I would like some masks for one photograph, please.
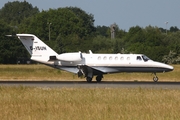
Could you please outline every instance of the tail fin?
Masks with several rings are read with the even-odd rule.
[[[16,35],[20,40],[23,44],[31,56],[31,59],[35,61],[42,62],[47,62],[50,58],[50,56],[57,56],[58,54],[43,42],[37,37],[35,35],[29,34],[16,34]]]

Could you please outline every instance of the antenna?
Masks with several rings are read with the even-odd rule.
[[[166,26],[166,36],[167,34],[167,27],[168,21],[165,22]]]

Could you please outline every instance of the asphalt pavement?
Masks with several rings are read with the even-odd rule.
[[[85,81],[0,81],[0,86],[23,86],[36,87],[40,87],[57,88],[140,88],[150,88],[167,89],[180,89],[180,82],[160,82],[155,82],[149,81],[151,82],[144,81],[140,82],[128,81],[103,81],[99,83],[96,82],[88,83]]]

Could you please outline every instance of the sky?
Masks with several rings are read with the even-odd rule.
[[[94,15],[94,19],[95,19],[94,25],[96,26],[100,25],[101,26],[109,26],[114,23],[118,25],[120,29],[127,31],[132,27],[137,25],[144,28],[149,25],[154,26],[160,27],[166,29],[166,26],[168,30],[171,26],[177,26],[180,30],[180,0],[25,0],[28,2],[34,6],[34,7],[37,6],[41,12],[43,10],[56,9],[60,7],[69,7],[69,6],[81,8],[82,10],[86,11],[86,13]],[[2,8],[3,7],[5,3],[15,1],[13,0],[0,0],[0,8]],[[167,20],[169,22],[166,24]],[[18,0],[21,1],[25,1],[23,0]]]

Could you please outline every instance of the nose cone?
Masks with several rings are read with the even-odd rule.
[[[174,69],[174,67],[169,65],[166,65],[165,68],[166,68],[165,72],[173,71]]]
[[[173,71],[174,67],[170,65],[164,64],[165,63],[156,62],[156,67],[159,68],[159,72],[168,72]]]

